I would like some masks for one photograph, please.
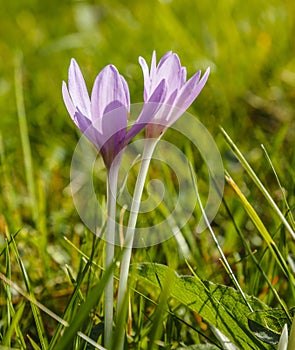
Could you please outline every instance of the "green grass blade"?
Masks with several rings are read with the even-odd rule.
[[[295,318],[294,316],[293,321],[291,327],[289,338],[287,350],[293,350],[295,347]]]
[[[26,305],[25,302],[21,302],[17,307],[16,311],[12,308],[12,304],[10,302],[9,306],[12,318],[9,327],[6,332],[4,337],[2,340],[2,345],[9,346],[11,346],[13,333],[16,333],[19,341],[23,349],[27,348],[26,347],[22,334],[20,332],[19,326],[21,319],[23,316],[23,312]]]
[[[149,345],[148,349],[153,350],[156,342],[160,336],[163,329],[163,328],[162,324],[166,309],[167,309],[167,303],[171,293],[171,287],[173,288],[172,284],[171,286],[171,281],[173,281],[174,274],[174,270],[168,270],[164,281],[162,281],[161,285],[161,289],[162,289],[158,305],[153,316],[153,324],[149,333]]]
[[[31,307],[34,319],[42,350],[47,350],[48,346],[48,342],[46,336],[46,334],[43,323],[39,308],[37,307],[35,303],[31,301],[32,299],[35,300],[34,294],[32,290],[29,278],[27,272],[20,256],[18,250],[16,243],[13,237],[11,236],[9,237],[12,242],[12,246],[16,257],[17,262],[21,270],[23,276],[27,291],[30,297],[30,302]]]
[[[235,229],[238,235],[242,241],[245,248],[248,254],[251,258],[255,265],[256,269],[260,272],[276,299],[281,306],[283,310],[284,310],[287,317],[289,317],[289,312],[284,302],[277,291],[274,287],[267,275],[259,263],[251,249],[251,248],[248,242],[243,235],[238,226],[235,220],[225,199],[223,197],[223,203],[227,212],[233,223]]]
[[[286,277],[290,279],[294,286],[294,279],[284,258],[280,252],[276,244],[267,230],[263,223],[254,209],[243,194],[239,188],[233,180],[228,174],[225,178],[229,184],[233,189],[241,201],[244,208],[247,213],[256,227],[258,231],[261,235],[263,239],[269,247],[270,251],[276,260],[279,266]]]
[[[280,189],[283,200],[285,205],[287,209],[287,215],[292,226],[293,230],[295,230],[295,222],[291,209],[287,200],[285,192],[281,184],[281,182],[277,173],[270,157],[267,151],[264,146],[265,145],[261,145],[262,148],[270,165],[272,170],[274,174],[278,185]]]
[[[21,66],[22,64],[22,55],[19,51],[15,56],[15,92],[16,96],[17,110],[19,125],[24,162],[26,179],[30,198],[33,217],[34,220],[37,220],[38,214],[38,206],[36,198],[34,178],[33,164],[30,143],[27,122],[24,101],[23,89],[22,74]]]
[[[71,349],[74,340],[77,336],[78,331],[83,327],[83,323],[89,316],[91,310],[98,305],[104,291],[106,284],[113,272],[115,266],[114,262],[105,272],[102,278],[99,282],[89,293],[86,300],[80,306],[76,316],[65,331],[62,337],[59,341],[54,348],[54,350],[60,350]]]
[[[221,131],[227,142],[242,165],[247,172],[250,177],[262,193],[267,200],[270,205],[281,220],[290,234],[293,239],[295,240],[295,233],[292,228],[288,221],[286,219],[284,215],[280,210],[260,180],[256,174],[243,155],[223,128],[221,127]]]
[[[34,350],[41,350],[37,343],[28,335],[27,336],[30,342],[33,349]]]
[[[8,284],[4,283],[4,288],[6,293],[7,315],[7,323],[9,324],[9,328],[6,333],[2,341],[3,345],[11,346],[11,337],[14,331],[16,333],[20,346],[25,350],[26,346],[20,327],[19,321],[22,316],[24,307],[25,307],[25,303],[20,303],[15,311],[12,301],[11,289]],[[11,280],[11,265],[9,251],[9,244],[7,242],[5,252],[6,250],[6,276]]]
[[[83,281],[89,269],[91,264],[90,260],[89,260],[82,271],[81,272],[78,277],[76,283],[74,290],[67,305],[63,314],[63,319],[66,319],[65,320],[69,318],[69,314],[72,313],[72,310],[74,306],[75,301],[80,298],[80,293],[81,293],[80,289]],[[62,324],[58,324],[58,325],[52,338],[49,345],[48,350],[55,349],[55,347],[62,332],[64,327],[66,327]]]
[[[248,302],[241,287],[232,270],[226,258],[225,254],[224,254],[216,236],[209,222],[205,211],[200,198],[197,184],[196,177],[190,165],[191,178],[192,177],[195,193],[196,197],[207,227],[220,254],[222,263],[227,273],[231,279],[237,290],[241,295],[244,300],[250,311],[253,311],[251,306]]]

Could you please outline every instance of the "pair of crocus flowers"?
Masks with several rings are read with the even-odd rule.
[[[209,76],[209,67],[201,79],[201,71],[196,72],[188,81],[186,68],[181,65],[178,55],[169,50],[160,60],[157,65],[155,52],[153,52],[150,69],[144,58],[140,57],[139,62],[143,71],[144,83],[144,104],[141,112],[134,124],[127,131],[128,117],[130,110],[130,96],[127,82],[114,65],[108,65],[97,75],[90,97],[81,71],[76,61],[72,59],[69,67],[68,78],[68,87],[64,81],[62,87],[63,98],[67,109],[73,121],[81,131],[96,147],[101,153],[107,169],[109,170],[114,160],[135,135],[146,127],[146,138],[158,138],[180,117],[199,95]]]

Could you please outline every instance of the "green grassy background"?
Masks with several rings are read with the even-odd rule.
[[[64,236],[89,255],[92,245],[92,235],[83,227],[74,207],[69,187],[71,157],[80,134],[70,120],[61,98],[61,81],[67,79],[67,69],[72,56],[78,61],[90,89],[97,73],[108,63],[115,64],[128,81],[133,103],[142,102],[143,80],[137,56],[144,56],[149,62],[153,49],[160,56],[169,50],[176,51],[191,76],[196,70],[212,67],[207,85],[189,111],[197,116],[213,135],[223,157],[223,162],[284,252],[290,238],[280,227],[280,223],[255,186],[232,155],[219,131],[219,125],[223,126],[249,161],[282,210],[286,209],[278,184],[260,145],[264,144],[279,176],[290,207],[294,207],[294,158],[295,54],[295,4],[292,0],[204,1],[91,1],[48,1],[25,0],[21,1],[1,1],[0,8],[0,245],[1,271],[24,289],[23,279],[12,251],[7,258],[6,243],[7,232],[15,234],[19,252],[28,271],[36,297],[60,315],[72,290],[64,265],[69,264],[75,277],[81,267],[80,255],[64,240]],[[275,306],[276,302],[267,292],[265,284],[257,274],[256,268],[249,260],[226,209],[222,206],[214,224],[215,230],[244,290]],[[265,246],[233,192],[226,186],[224,197],[238,226],[257,254],[269,277],[273,279],[287,305],[292,306],[288,283],[279,273],[273,260],[266,258]],[[229,285],[229,279],[218,261],[219,255],[206,232],[197,237],[194,232],[195,222],[193,217],[183,231],[189,244],[191,255],[190,264],[197,269],[201,277]],[[134,260],[163,262],[181,272],[187,272],[183,257],[173,239],[160,246],[135,252]],[[19,122],[16,95],[21,98],[22,86],[28,133]],[[30,328],[32,320],[29,315],[22,320],[22,329],[36,337],[36,332]],[[29,155],[20,136],[29,137],[33,164],[28,163]],[[2,318],[6,318],[5,303],[6,293],[1,289],[0,303]],[[105,188],[103,169],[98,191],[103,199]],[[55,325],[47,319],[46,326],[50,338]],[[198,178],[207,173],[203,165],[198,169]],[[16,308],[20,300],[20,295],[12,295]],[[97,262],[101,261],[101,248],[97,253]],[[186,146],[178,139],[179,147]]]

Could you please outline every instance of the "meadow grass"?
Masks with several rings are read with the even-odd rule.
[[[291,326],[295,297],[294,274],[295,270],[294,225],[295,164],[294,141],[295,52],[294,39],[295,5],[292,0],[206,1],[91,1],[51,1],[25,0],[0,3],[0,187],[1,191],[0,204],[0,349],[88,349],[101,348],[102,340],[103,292],[110,270],[103,274],[104,243],[84,226],[74,206],[70,188],[70,173],[71,159],[80,135],[71,121],[62,101],[61,82],[66,79],[70,58],[75,57],[82,68],[89,88],[92,84],[94,77],[106,64],[114,63],[128,82],[133,103],[142,102],[143,81],[137,60],[139,55],[149,60],[155,48],[159,57],[170,49],[178,53],[189,74],[211,67],[209,80],[198,99],[189,110],[210,131],[220,151],[226,172],[226,183],[219,211],[209,229],[198,235],[196,227],[202,209],[197,205],[190,219],[181,230],[181,235],[149,248],[133,250],[128,299],[124,300],[124,315],[119,315],[114,338],[124,327],[127,332],[126,349],[203,349],[207,342],[207,349],[227,348],[216,327],[240,348],[275,349],[276,345],[259,340],[277,341],[285,323]],[[206,164],[190,144],[179,135],[169,131],[164,138],[182,150],[193,163],[192,175],[197,177],[198,194],[204,203],[208,189],[208,176]],[[152,162],[148,178],[171,179],[167,184],[168,202],[173,204],[178,194],[170,168]],[[105,209],[106,172],[99,160],[95,183],[98,199]],[[165,217],[171,208],[163,203],[140,221],[152,225]],[[135,165],[130,171],[127,185],[133,187],[138,169]],[[115,276],[119,277],[118,266],[113,265]],[[122,252],[117,248],[116,253],[119,261]],[[127,324],[123,321],[125,313],[129,317]]]

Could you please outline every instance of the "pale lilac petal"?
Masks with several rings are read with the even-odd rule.
[[[158,66],[157,71],[157,75],[154,79],[152,83],[152,87],[155,87],[158,83],[160,81],[164,78],[167,82],[169,92],[170,91],[174,91],[175,89],[179,89],[181,86],[181,81],[180,77],[181,67],[179,59],[177,55],[173,54],[172,54],[166,57],[166,59],[161,66]]]
[[[158,65],[158,69],[164,64],[168,57],[173,55],[172,51],[169,51],[165,53],[161,58]]]
[[[125,139],[125,145],[137,134],[152,120],[159,109],[161,107],[166,95],[166,89],[167,89],[165,80],[163,79],[155,90],[152,95],[149,99],[144,105],[139,117],[135,123],[128,132]]]
[[[162,125],[168,124],[169,120],[171,119],[171,115],[172,115],[175,109],[173,106],[178,93],[178,90],[175,90],[169,97],[165,102],[165,104],[164,104],[159,112],[156,117],[158,123]]]
[[[183,86],[185,84],[187,77],[187,72],[186,67],[181,67],[181,72],[180,76],[181,84],[179,85]]]
[[[167,84],[165,79],[162,79],[149,98],[147,102],[154,103],[163,103],[166,97],[167,91]]]
[[[177,89],[173,91],[167,99],[165,103],[168,106],[172,107],[174,104],[176,98],[179,91]]]
[[[147,101],[150,91],[150,87],[151,83],[149,73],[149,69],[147,64],[144,58],[143,57],[139,57],[139,63],[141,67],[143,72],[144,84],[144,101]]]
[[[127,83],[125,79],[122,75],[120,75],[121,81],[125,95],[125,100],[124,107],[125,105],[128,109],[129,112],[130,110],[130,97],[129,88]]]
[[[187,109],[192,104],[199,94],[203,88],[208,78],[210,72],[210,68],[207,69],[200,81],[201,71],[197,72],[185,85],[176,100],[174,104],[176,108],[173,109],[169,118],[169,125],[173,124]]]
[[[179,108],[184,110],[188,108],[195,99],[201,90],[201,89],[198,88],[198,83],[200,79],[201,73],[200,71],[195,74],[195,75],[191,77],[188,81],[182,88],[175,102],[175,106]]]
[[[90,100],[86,85],[83,76],[79,67],[76,61],[72,58],[70,65],[68,75],[68,81],[69,93],[72,99],[74,105],[85,115],[91,118]]]
[[[75,114],[74,117],[74,122],[80,130],[95,146],[98,150],[101,148],[101,143],[102,145],[103,140],[102,136],[89,119],[85,116],[78,110]]]
[[[110,168],[114,159],[123,147],[126,134],[127,122],[127,117],[128,111],[125,106],[120,108],[111,110],[111,111],[103,116],[102,123],[102,135],[103,139],[101,145],[101,152],[104,159],[105,164],[108,169]]]
[[[151,80],[154,79],[156,72],[157,67],[156,64],[156,52],[154,49],[152,56],[151,64],[150,75]]]
[[[116,108],[111,110],[107,113],[103,115],[102,120],[102,133],[105,141],[106,141],[111,137],[119,132],[123,132],[126,134],[127,123],[128,111],[125,106],[118,108]]]
[[[199,94],[205,85],[208,79],[210,72],[210,67],[208,67],[205,72],[203,76],[198,84]]]
[[[201,72],[196,73],[187,83],[188,87],[186,85],[181,95],[176,103],[177,106],[182,109],[187,109],[197,97],[202,90],[206,83],[210,73],[210,67],[208,67],[203,76],[200,80],[199,80]],[[190,84],[194,83],[194,85],[193,86],[189,86],[189,82]],[[184,95],[189,94],[188,97]],[[191,92],[189,93],[190,88]]]
[[[78,110],[76,110],[73,120],[74,122],[82,133],[84,133],[92,124],[90,120],[85,116],[84,116],[82,112]]]
[[[76,107],[74,105],[70,96],[65,82],[63,82],[62,85],[62,93],[64,102],[69,114],[70,114],[71,118],[74,119],[75,111],[76,111]]]
[[[119,73],[117,69],[112,65],[108,65],[100,72],[95,81],[92,92],[91,99],[91,105],[93,122],[102,118],[104,109],[113,101],[118,101],[127,108],[129,103],[129,92],[127,84],[122,82],[122,78]]]
[[[110,112],[116,109],[124,107],[126,108],[122,103],[116,100],[111,102],[105,107],[105,108],[103,112],[103,117],[104,119],[104,115],[105,115]]]

